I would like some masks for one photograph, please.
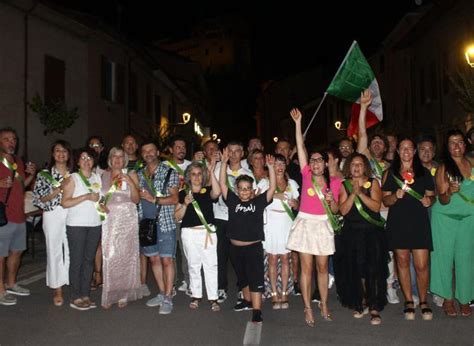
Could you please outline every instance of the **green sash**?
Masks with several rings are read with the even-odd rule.
[[[420,201],[423,199],[423,196],[421,195],[406,184],[405,184],[397,177],[393,174],[392,175],[395,181],[400,188],[405,191],[409,194],[416,199]]]
[[[282,205],[289,217],[293,220],[295,219],[295,216],[291,208],[288,204],[287,202],[282,199],[283,200],[280,200]],[[277,185],[276,189],[277,193],[284,193],[278,187]]]
[[[79,170],[78,173],[81,179],[88,189],[90,193],[94,193],[94,191],[92,189],[92,187],[89,181],[83,174],[81,170]],[[100,217],[100,220],[103,221],[105,220],[107,216],[105,212],[102,211],[100,206],[99,201],[98,202],[94,202],[96,210]]]
[[[138,170],[143,168],[144,167],[143,162],[139,159],[138,159],[135,164],[133,168],[127,170],[127,173],[133,170],[133,171],[138,172]]]
[[[381,227],[383,228],[385,224],[385,219],[381,217],[381,220],[377,220],[371,217],[364,209],[361,202],[360,198],[356,195],[354,201],[356,207],[360,215],[368,222],[376,226]],[[344,179],[343,183],[346,188],[349,192],[350,193],[352,193],[352,185],[350,181]]]
[[[342,227],[342,226],[339,219],[335,216],[326,201],[324,195],[316,181],[315,177],[313,175],[312,177],[312,181],[313,187],[315,190],[322,204],[327,216],[330,223],[335,233],[339,233]]]
[[[39,175],[46,179],[54,188],[58,188],[60,186],[60,182],[58,181],[51,175],[49,171],[45,170],[44,170],[40,172],[39,171]]]
[[[374,162],[373,163],[374,168],[376,176],[381,179],[382,178],[384,169],[382,167],[378,161],[374,158],[373,157],[370,161]]]
[[[167,164],[177,171],[179,175],[184,176],[184,172],[183,169],[180,168],[177,163],[172,160],[166,160]]]
[[[19,181],[22,186],[24,186],[24,180],[22,176],[18,173],[17,168],[18,167],[15,167],[4,157],[3,156],[1,161],[0,161],[5,167],[11,171],[13,176]],[[16,162],[15,165],[16,166]]]

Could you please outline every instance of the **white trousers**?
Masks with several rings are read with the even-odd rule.
[[[67,210],[58,205],[54,210],[43,212],[43,228],[45,236],[47,255],[46,283],[48,287],[55,289],[69,284],[69,250],[66,232],[66,222]]]
[[[217,300],[218,296],[218,277],[217,254],[217,237],[216,233],[210,233],[206,249],[206,237],[208,237],[207,230],[203,227],[188,228],[184,227],[181,230],[181,238],[184,252],[187,259],[190,283],[190,288],[193,298],[202,298],[202,287],[201,268],[203,269],[208,300]],[[215,231],[215,226],[210,227]]]

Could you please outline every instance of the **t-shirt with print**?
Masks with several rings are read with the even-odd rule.
[[[309,165],[306,165],[301,171],[303,180],[303,184],[302,188],[301,195],[300,211],[306,213],[316,215],[325,215],[326,213],[322,204],[318,196],[314,190],[312,179],[312,173]],[[330,188],[333,194],[335,202],[338,202],[339,194],[340,189],[342,184],[342,179],[337,177],[330,177]],[[321,189],[324,195],[325,194],[326,186]]]
[[[259,195],[251,200],[244,202],[240,200],[236,194],[229,190],[227,195],[227,199],[223,199],[228,208],[229,215],[227,235],[227,238],[242,241],[253,241],[264,240],[264,226],[263,217],[264,209],[273,201],[267,202],[267,194],[265,193]]]
[[[193,193],[193,198],[198,204],[202,212],[205,219],[208,224],[213,224],[214,222],[213,203],[217,201],[217,199],[212,199],[211,194],[212,188],[209,186],[204,188],[198,193]],[[193,205],[189,204],[187,208],[184,216],[181,223],[181,227],[192,227],[199,226],[203,225],[198,216]],[[183,204],[186,194],[186,190],[179,191],[179,203]]]

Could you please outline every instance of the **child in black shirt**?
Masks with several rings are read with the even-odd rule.
[[[228,208],[229,215],[227,236],[231,243],[230,254],[235,266],[239,288],[243,291],[244,300],[235,306],[234,310],[239,311],[253,309],[253,322],[262,322],[261,306],[262,302],[262,294],[264,287],[263,249],[262,244],[264,237],[263,216],[264,210],[272,201],[276,186],[276,179],[273,165],[275,161],[274,156],[266,155],[266,163],[268,167],[270,182],[270,187],[266,192],[255,197],[253,186],[253,178],[247,175],[242,175],[237,178],[234,187],[228,186],[227,179],[227,164],[229,157],[228,151],[224,148],[221,164],[219,181],[224,201]]]

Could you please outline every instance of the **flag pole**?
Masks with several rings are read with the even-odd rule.
[[[306,138],[306,135],[312,123],[315,118],[315,117],[319,111],[320,108],[326,97],[328,93],[326,92],[325,91],[324,95],[317,108],[303,134],[303,137]]]

